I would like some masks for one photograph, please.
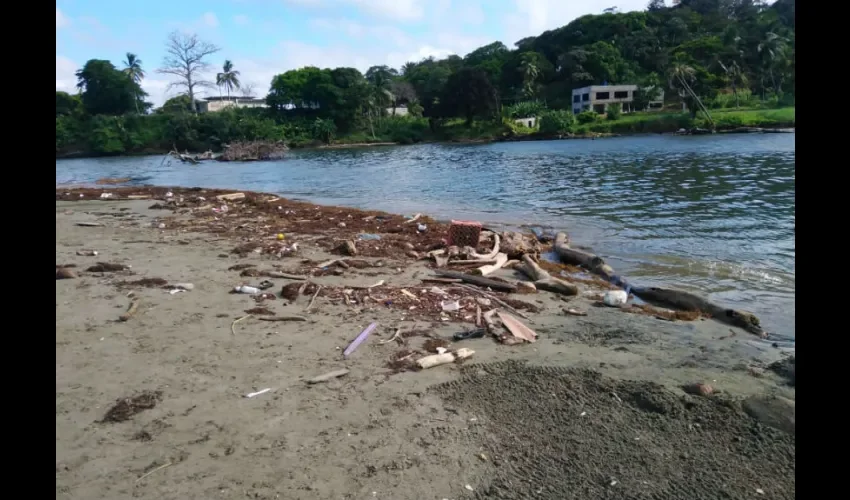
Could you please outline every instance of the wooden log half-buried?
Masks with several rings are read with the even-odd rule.
[[[751,313],[722,307],[692,293],[678,290],[655,287],[632,287],[631,292],[641,299],[652,304],[680,310],[702,312],[717,320],[730,325],[739,327],[762,338],[766,338],[768,334],[762,329],[759,318]]]
[[[573,249],[569,247],[569,240],[567,234],[563,232],[559,232],[555,237],[554,250],[561,260],[570,264],[578,265],[608,279],[614,275],[614,270],[599,257],[593,254],[579,250]]]
[[[483,287],[489,287],[495,290],[500,290],[508,292],[516,292],[517,289],[515,285],[479,276],[476,276],[460,272],[440,269],[435,269],[434,273],[438,276],[450,278],[460,279],[467,283]]]
[[[578,288],[575,284],[553,277],[533,260],[530,255],[526,254],[522,258],[523,265],[516,267],[531,278],[536,288],[542,290],[569,296],[578,295]]]

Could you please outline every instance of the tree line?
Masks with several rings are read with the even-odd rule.
[[[795,0],[778,0],[770,6],[759,0],[680,0],[667,8],[663,0],[651,0],[645,11],[622,13],[610,8],[600,15],[585,15],[560,28],[517,41],[512,49],[497,41],[462,56],[453,55],[443,59],[428,58],[396,68],[375,65],[363,73],[354,68],[299,68],[274,76],[265,98],[267,109],[236,109],[199,115],[194,104],[201,90],[217,89],[229,99],[237,90],[252,96],[253,89],[243,89],[235,65],[227,59],[213,81],[206,80],[212,68],[210,60],[221,49],[192,35],[172,33],[166,42],[166,56],[157,73],[170,75],[176,96],[154,110],[141,86],[145,73],[137,56],[129,53],[121,69],[104,60],[91,59],[77,72],[78,94],[57,93],[57,155],[77,151],[94,155],[169,149],[214,149],[238,139],[285,140],[293,143],[330,142],[341,137],[406,142],[445,137],[462,127],[473,130],[481,122],[510,126],[506,118],[541,116],[540,126],[567,133],[576,121],[571,115],[571,90],[593,84],[638,84],[641,97],[654,89],[666,89],[668,104],[694,116],[703,108],[793,105],[795,93]],[[613,109],[607,118],[618,119]],[[595,119],[586,115],[581,122]]]

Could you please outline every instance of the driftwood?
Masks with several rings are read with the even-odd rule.
[[[506,253],[510,259],[519,259],[523,255],[527,253],[536,253],[540,248],[536,238],[532,239],[527,237],[521,233],[507,231],[502,234],[502,239],[501,252]]]
[[[680,310],[701,312],[717,320],[743,329],[761,337],[766,337],[767,333],[762,329],[759,318],[748,312],[725,308],[717,305],[693,293],[670,289],[654,287],[639,288],[633,287],[630,292],[645,301],[657,305]]]
[[[263,317],[257,317],[258,320],[265,321],[273,322],[292,321],[307,321],[306,317],[291,315],[293,316],[285,316]]]
[[[574,284],[551,276],[548,272],[544,270],[532,259],[530,255],[526,254],[522,256],[523,266],[517,267],[531,278],[536,288],[547,291],[564,295],[570,296],[578,294],[578,287]]]
[[[422,369],[425,369],[445,364],[453,363],[457,360],[467,358],[473,355],[475,351],[467,348],[461,348],[454,352],[447,352],[442,354],[438,354],[426,356],[416,361],[417,365]]]
[[[135,315],[138,310],[139,304],[139,300],[133,300],[130,304],[126,312],[119,316],[119,321],[124,322],[128,321],[130,319]]]
[[[259,161],[278,160],[283,158],[289,149],[283,142],[246,141],[244,142],[234,142],[225,146],[224,152],[216,158],[220,161]]]
[[[355,244],[352,240],[348,240],[338,245],[338,250],[346,255],[351,256],[357,256],[357,249]]]
[[[538,334],[507,313],[497,312],[498,316],[507,329],[510,331],[513,336],[531,343],[535,342]]]
[[[292,274],[275,271],[263,271],[262,274],[264,276],[275,278],[295,280],[305,280],[308,278],[305,276]]]
[[[486,276],[492,273],[501,268],[508,262],[508,258],[506,254],[502,253],[498,253],[495,260],[492,264],[484,265],[472,271],[482,276]]]
[[[494,248],[490,253],[486,254],[477,254],[473,249],[467,254],[479,260],[489,260],[496,259],[500,252],[500,238],[498,234],[494,234]]]
[[[307,380],[307,384],[315,384],[325,382],[335,378],[339,378],[348,374],[350,370],[344,369],[338,369],[340,370],[331,371]]]
[[[497,297],[482,290],[468,285],[461,284],[457,284],[457,286],[478,294],[498,304],[512,312],[520,316],[529,321],[533,321],[529,317],[520,311],[513,307],[508,304]]]
[[[569,240],[567,234],[563,232],[560,232],[555,236],[554,249],[561,260],[567,263],[581,266],[589,270],[594,273],[609,279],[614,275],[613,269],[605,263],[603,259],[593,254],[579,250],[573,249],[569,247]]]
[[[439,276],[450,278],[460,279],[467,283],[473,284],[478,286],[491,288],[495,290],[500,290],[508,292],[516,292],[516,286],[511,284],[502,282],[479,276],[476,276],[460,272],[437,269],[434,272]]]

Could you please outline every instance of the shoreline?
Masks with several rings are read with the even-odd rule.
[[[546,141],[569,140],[592,140],[619,137],[637,137],[649,135],[693,135],[679,133],[678,129],[661,132],[646,132],[624,133],[591,132],[576,134],[541,134],[536,132],[530,134],[496,138],[421,141],[414,143],[390,142],[368,142],[342,143],[291,147],[292,150],[307,151],[315,151],[354,148],[410,146],[428,144],[444,145],[455,144],[463,145],[499,143],[504,142]],[[763,134],[768,133],[796,133],[796,127],[794,123],[788,124],[783,123],[773,127],[734,127],[717,129],[714,134],[692,134],[699,135]],[[128,153],[124,152],[116,155],[92,155],[85,152],[73,152],[55,156],[56,160],[97,158],[169,155],[170,150],[162,150],[150,149],[142,151]]]
[[[443,239],[447,226],[424,215],[425,233],[399,215],[299,202],[246,191],[238,201],[215,200],[233,190],[105,186],[88,188],[56,187],[56,266],[72,264],[77,278],[57,280],[57,492],[82,499],[134,493],[151,499],[164,489],[183,497],[229,498],[242,494],[323,499],[347,495],[418,499],[424,490],[438,498],[461,497],[473,490],[497,499],[528,498],[525,482],[503,489],[514,473],[541,467],[535,488],[546,488],[550,498],[576,498],[564,481],[589,479],[616,466],[622,484],[634,489],[626,470],[654,456],[687,448],[698,467],[664,469],[692,482],[705,466],[719,467],[726,491],[741,495],[762,483],[775,498],[793,498],[794,475],[783,477],[794,449],[787,425],[787,404],[793,406],[795,391],[775,370],[773,363],[789,359],[784,350],[714,320],[668,321],[646,314],[594,305],[606,284],[597,280],[577,281],[579,295],[565,298],[543,290],[532,294],[492,293],[530,317],[521,321],[540,335],[534,344],[504,345],[487,338],[451,340],[454,334],[473,327],[480,296],[455,285],[422,282],[434,272],[420,256]],[[411,351],[426,354],[426,342],[439,340],[476,351],[468,362],[418,371],[399,371],[397,360]],[[100,419],[113,401],[145,391],[159,391],[154,405],[123,422],[80,426]],[[548,468],[550,444],[569,438],[572,452],[599,470],[578,469],[566,479]],[[260,283],[267,278],[277,298],[257,303],[247,295],[227,293],[236,285]],[[307,321],[270,323],[257,320],[263,313],[234,322],[256,308],[305,317]],[[340,351],[372,321],[379,327],[347,360]],[[736,450],[758,445],[759,454],[727,460],[725,438],[740,437]],[[681,385],[706,382],[722,393],[709,398],[684,394]],[[775,413],[756,413],[753,402],[770,400],[786,406],[778,425]],[[307,378],[343,368],[351,372],[323,384],[307,385]],[[85,271],[99,261],[133,266],[116,272]],[[355,239],[358,256],[338,255],[338,242]],[[505,434],[523,432],[532,454],[523,458],[523,446]],[[491,276],[514,282],[517,271],[501,269]],[[135,299],[139,306],[126,321],[115,321]],[[174,293],[165,286],[191,282],[192,290]],[[461,311],[443,312],[441,302],[459,302]],[[167,463],[172,465],[136,484],[138,478]],[[644,451],[634,439],[643,436],[655,451]],[[381,240],[356,240],[361,233],[379,234]],[[314,283],[300,293],[288,283]],[[653,419],[645,420],[646,405],[656,405]],[[593,443],[605,438],[610,457]],[[280,477],[279,464],[287,463],[291,474]],[[692,431],[694,422],[703,422],[706,433]],[[347,267],[318,264],[344,259]],[[585,312],[586,316],[565,315],[566,308]],[[269,392],[249,399],[244,395],[268,388]],[[107,462],[115,469],[108,476],[100,473]],[[307,280],[287,280],[283,275],[303,275]],[[668,483],[660,476],[650,489]],[[760,469],[764,482],[749,474]],[[689,415],[677,407],[687,402]],[[614,431],[604,422],[618,421]]]

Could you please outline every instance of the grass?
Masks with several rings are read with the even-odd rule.
[[[587,125],[579,125],[576,130],[576,134],[599,133],[616,133],[620,134],[641,133],[655,133],[672,132],[680,129],[697,127],[708,128],[710,123],[702,113],[698,113],[697,118],[692,120],[689,113],[649,112],[639,112],[622,115],[617,121],[605,121],[601,120]],[[716,128],[721,130],[742,127],[795,127],[795,106],[775,109],[724,109],[710,110]]]

